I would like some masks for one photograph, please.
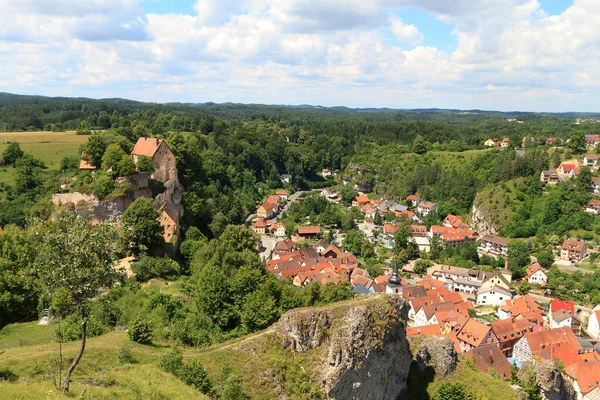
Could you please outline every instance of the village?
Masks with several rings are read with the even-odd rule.
[[[511,365],[519,368],[526,362],[558,362],[564,375],[573,384],[582,400],[600,397],[600,303],[591,309],[552,297],[552,292],[547,289],[548,272],[532,257],[523,279],[515,281],[507,267],[509,239],[485,232],[477,232],[459,216],[450,214],[443,219],[443,224],[428,226],[422,221],[439,206],[415,194],[409,196],[401,203],[387,199],[376,199],[362,192],[352,201],[351,207],[358,209],[364,218],[355,225],[373,245],[394,249],[394,235],[404,223],[410,226],[410,239],[421,254],[429,252],[433,241],[439,241],[449,248],[466,243],[477,244],[477,253],[504,260],[504,268],[491,271],[477,267],[464,268],[428,262],[426,272],[414,272],[419,259],[399,264],[390,258],[385,273],[372,277],[352,252],[345,250],[343,234],[336,229],[329,237],[335,239],[330,243],[324,239],[327,229],[318,225],[298,226],[291,233],[276,217],[288,206],[293,196],[281,188],[257,209],[251,230],[262,240],[263,257],[267,262],[267,269],[279,279],[292,281],[295,286],[304,287],[310,283],[333,284],[350,283],[358,296],[385,293],[401,296],[410,306],[407,336],[429,335],[450,338],[457,352],[471,359],[476,368],[484,372],[494,369],[506,380],[510,379]],[[555,264],[570,267],[588,257],[586,241],[568,237],[555,251]],[[340,197],[333,188],[324,188],[318,194],[331,202],[340,202]],[[517,285],[525,281],[533,288],[529,294],[518,295]],[[598,214],[600,200],[593,200],[588,207]],[[556,175],[574,177],[564,172],[568,167],[562,163]],[[304,194],[295,193],[292,201],[302,201]],[[586,154],[583,164],[598,158]],[[393,212],[395,218],[391,221],[383,217]],[[323,174],[335,173],[323,169]],[[266,252],[265,243],[270,247]]]

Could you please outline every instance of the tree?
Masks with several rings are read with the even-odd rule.
[[[399,251],[408,247],[408,239],[411,237],[412,233],[410,226],[407,224],[401,224],[398,229],[394,234],[394,241],[395,251]]]
[[[580,192],[586,192],[589,190],[591,182],[592,174],[588,166],[583,166],[580,170],[580,172],[576,179],[576,185]]]
[[[138,157],[137,162],[137,167],[138,171],[142,172],[146,172],[148,175],[152,175],[154,173],[155,169],[153,163],[152,158],[142,155]]]
[[[585,135],[583,131],[573,131],[570,135],[570,142],[568,143],[568,147],[574,150],[584,150],[586,146]]]
[[[428,268],[431,267],[432,263],[431,262],[427,260],[422,260],[420,259],[415,261],[414,268],[414,272],[419,275],[423,275],[427,273]]]
[[[105,171],[112,167],[112,173],[119,176],[126,176],[132,174],[135,169],[135,165],[131,157],[127,155],[120,145],[113,143],[107,147],[102,158],[102,166]]]
[[[347,185],[339,186],[338,193],[340,196],[343,203],[347,205],[351,205],[353,200],[354,200],[357,195],[357,191],[353,190],[351,186]]]
[[[518,286],[518,291],[520,295],[524,295],[528,294],[531,289],[531,285],[527,280],[523,280]]]
[[[22,151],[18,142],[11,142],[5,150],[3,151],[2,155],[5,165],[11,165],[15,166],[18,159],[24,156],[24,152]]]
[[[161,244],[163,240],[162,235],[163,230],[158,220],[161,214],[155,208],[153,200],[148,198],[138,198],[131,204],[123,214],[121,221],[126,242],[125,247],[129,249],[135,254],[143,253]]]
[[[514,241],[509,244],[507,254],[509,260],[508,267],[511,272],[512,272],[514,280],[518,279],[524,276],[525,271],[525,267],[531,263],[531,259],[527,248],[527,244],[522,241]]]
[[[443,382],[438,388],[431,399],[436,400],[465,400],[467,397],[467,393],[462,383],[451,383]]]
[[[425,154],[427,151],[427,149],[425,141],[421,135],[417,135],[413,141],[412,145],[412,149],[414,153],[421,154]]]
[[[83,147],[83,158],[89,163],[95,167],[99,169],[102,165],[102,159],[104,154],[107,149],[107,145],[104,139],[98,134],[93,134],[89,139]]]
[[[525,392],[527,400],[537,400],[541,399],[539,392],[540,387],[537,381],[536,374],[532,373],[526,381],[521,384]]]
[[[358,230],[350,230],[345,236],[343,244],[346,250],[351,252],[357,255],[360,255],[362,241],[363,239],[363,233]]]
[[[552,252],[548,251],[542,251],[537,254],[537,261],[543,268],[548,269],[553,265],[554,259]]]
[[[16,163],[15,188],[17,193],[22,193],[37,189],[37,190],[41,189],[42,181],[40,174],[40,169],[45,168],[45,167],[41,161],[36,159],[29,154],[26,154],[17,160]]]
[[[52,299],[59,295],[63,297],[66,292],[74,309],[78,309],[82,317],[81,344],[79,352],[66,372],[63,385],[65,393],[69,392],[71,376],[81,359],[85,350],[88,320],[86,311],[88,301],[96,295],[100,286],[109,285],[115,257],[115,245],[117,237],[116,229],[110,223],[102,223],[93,229],[89,229],[87,220],[68,213],[59,216],[55,221],[47,222],[39,222],[32,226],[31,232],[38,240],[37,256],[35,262],[35,268],[48,296]]]

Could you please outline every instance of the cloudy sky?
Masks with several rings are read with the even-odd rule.
[[[600,0],[175,0],[0,0],[0,91],[57,96],[118,97],[157,102],[232,102],[280,104],[310,104],[330,106],[411,108],[428,107],[547,111],[600,111]]]

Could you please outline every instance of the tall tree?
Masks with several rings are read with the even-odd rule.
[[[102,165],[102,159],[107,147],[107,145],[105,141],[100,135],[96,134],[92,135],[83,147],[83,156],[90,164],[99,169]]]
[[[134,254],[144,253],[156,246],[162,244],[162,228],[159,222],[160,213],[156,210],[153,199],[147,198],[138,198],[131,204],[123,214],[121,221],[123,228],[126,245]]]
[[[412,145],[412,149],[414,153],[420,154],[424,154],[428,151],[427,150],[426,144],[424,139],[421,135],[417,135],[414,140]]]
[[[31,230],[33,235],[38,239],[38,249],[35,266],[41,282],[52,300],[59,295],[63,299],[66,293],[74,309],[79,309],[82,317],[82,329],[80,350],[68,369],[65,376],[63,385],[65,393],[69,393],[69,387],[72,374],[82,357],[86,346],[87,324],[86,306],[90,299],[97,295],[98,290],[101,286],[109,284],[115,256],[115,245],[117,241],[117,233],[115,228],[107,223],[102,223],[94,229],[90,229],[86,220],[77,217],[72,214],[62,214],[54,222],[40,222],[32,226]]]

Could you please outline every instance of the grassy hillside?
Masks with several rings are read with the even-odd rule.
[[[474,205],[485,217],[487,224],[492,225],[499,231],[504,225],[511,221],[515,211],[520,203],[516,196],[516,186],[524,180],[520,178],[496,185],[491,185],[477,194]]]
[[[7,142],[18,142],[24,152],[28,153],[41,160],[51,169],[58,169],[60,162],[65,156],[72,156],[77,154],[80,146],[88,141],[88,136],[82,135],[76,135],[74,131],[68,131],[66,132],[10,132],[6,134]],[[4,133],[0,132],[0,155],[7,146],[4,142]],[[2,178],[0,173],[0,179]]]

